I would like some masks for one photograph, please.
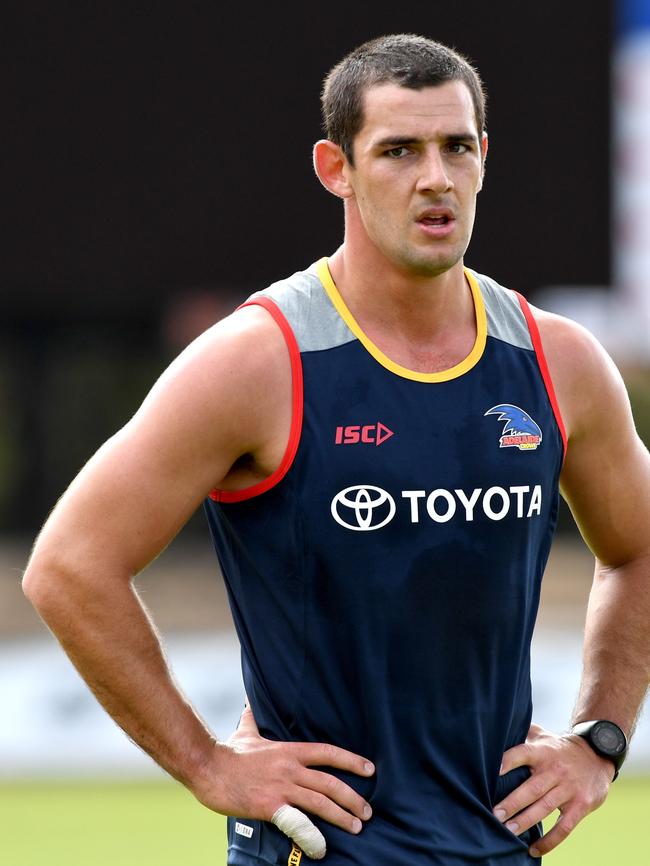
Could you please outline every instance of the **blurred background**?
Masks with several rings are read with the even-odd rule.
[[[511,2],[350,3],[342,7],[304,4],[290,12],[281,4],[256,7],[207,3],[54,3],[8,2],[4,32],[0,387],[0,690],[0,776],[10,794],[22,779],[156,779],[163,775],[105,716],[19,590],[21,574],[36,532],[69,481],[100,444],[126,422],[162,370],[194,337],[256,290],[334,251],[342,238],[341,204],[322,190],[311,168],[311,146],[321,136],[319,94],[323,75],[360,41],[389,32],[416,32],[450,43],[477,65],[487,87],[490,152],[467,264],[526,295],[534,304],[566,314],[590,328],[610,351],[626,379],[639,432],[650,441],[650,0]],[[237,644],[202,512],[197,513],[163,555],[138,578],[138,585],[159,626],[178,680],[219,736],[226,736],[237,722],[242,700]],[[565,727],[577,688],[584,607],[592,574],[591,558],[564,507],[545,585],[534,650],[536,720],[560,730]],[[629,774],[650,775],[650,727],[643,717],[629,763]]]

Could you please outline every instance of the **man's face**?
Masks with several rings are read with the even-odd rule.
[[[372,244],[400,268],[420,276],[435,276],[448,270],[462,258],[469,243],[474,222],[476,197],[481,186],[483,163],[488,141],[479,139],[471,94],[464,83],[455,81],[415,90],[393,84],[381,84],[366,91],[364,101],[364,123],[353,143],[354,167],[348,167],[353,194],[350,198],[355,229],[365,232]]]

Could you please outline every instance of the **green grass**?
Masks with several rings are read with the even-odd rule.
[[[5,866],[223,866],[226,862],[225,819],[200,806],[181,786],[170,782],[120,782],[0,783],[0,865]],[[612,788],[608,800],[598,812],[588,816],[567,841],[544,860],[548,866],[644,866],[650,862],[645,837],[646,823],[650,818],[650,779],[623,775]]]
[[[21,783],[0,785],[0,865],[5,866],[220,866],[226,862],[225,818],[204,808],[181,786],[171,782],[119,782]]]

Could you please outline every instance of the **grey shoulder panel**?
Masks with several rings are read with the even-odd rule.
[[[297,272],[285,279],[276,282],[249,297],[248,302],[262,296],[268,297],[276,303],[291,327],[301,352],[325,350],[351,342],[357,339],[334,307],[317,274],[314,265],[306,270]],[[486,311],[488,335],[520,348],[533,350],[532,341],[525,318],[515,294],[488,277],[471,270],[479,284]]]
[[[247,301],[252,301],[261,296],[267,297],[276,303],[291,327],[301,352],[317,351],[336,347],[357,339],[335,309],[313,266],[307,270],[297,272],[287,278],[274,283],[265,289],[250,296]]]
[[[518,300],[514,292],[502,286],[489,277],[478,273],[471,271],[479,283],[486,310],[488,336],[494,337],[517,347],[532,350],[534,348],[526,320]]]

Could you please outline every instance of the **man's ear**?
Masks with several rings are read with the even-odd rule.
[[[340,198],[349,198],[353,193],[353,188],[349,182],[350,166],[346,157],[340,147],[330,140],[323,139],[316,142],[313,149],[313,161],[314,169],[320,181],[328,191]]]
[[[477,192],[481,190],[483,185],[483,181],[485,174],[485,168],[488,149],[488,136],[486,132],[483,132],[481,138],[481,174],[478,188]]]

